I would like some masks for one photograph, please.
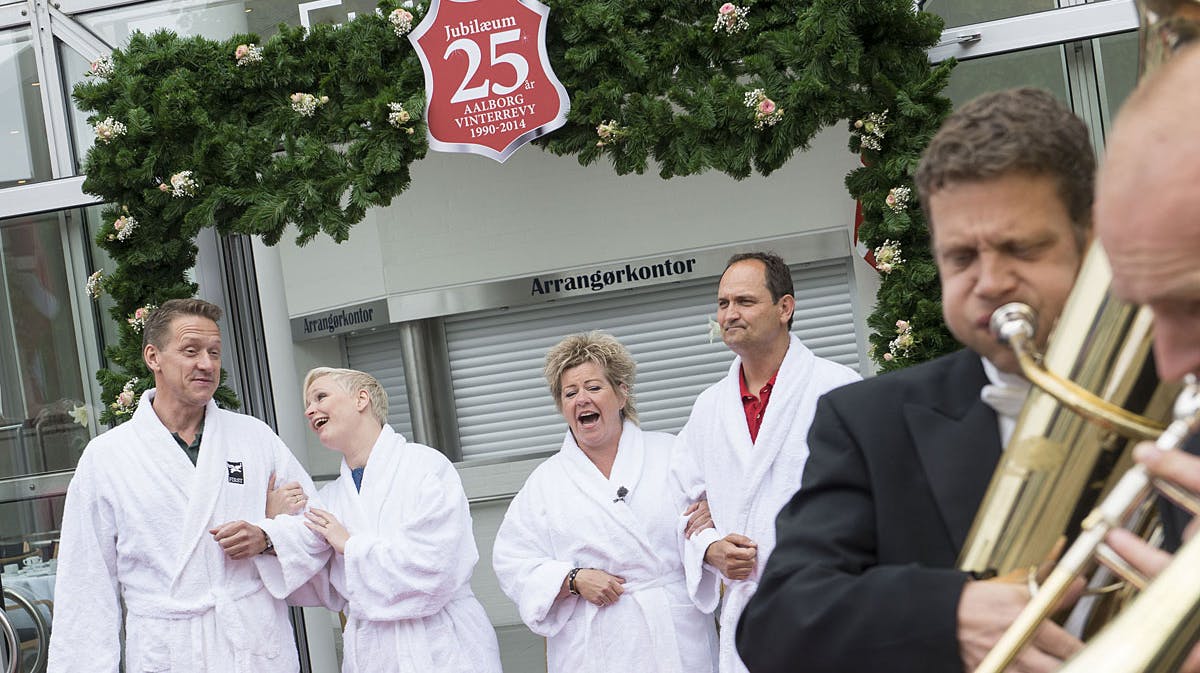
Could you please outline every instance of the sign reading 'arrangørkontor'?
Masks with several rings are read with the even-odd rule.
[[[374,301],[337,308],[291,319],[293,341],[298,341],[331,336],[380,327],[390,323],[388,304],[386,298]]]
[[[568,93],[554,75],[545,50],[546,18],[550,9],[536,0],[433,0],[427,15],[409,36],[423,64],[427,102],[425,116],[430,148],[445,152],[464,152],[480,154],[502,162],[524,144],[565,124],[569,105]]]

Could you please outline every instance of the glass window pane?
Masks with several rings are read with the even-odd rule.
[[[199,36],[215,40],[223,40],[235,34],[248,32],[245,4],[242,0],[166,0],[162,0],[99,11],[74,17],[110,45],[126,45],[130,33],[138,31],[148,34],[161,29],[168,29],[184,37]]]
[[[1138,36],[1135,31],[1101,38],[1094,41],[1097,46],[1097,73],[1101,88],[1106,123],[1115,120],[1120,107],[1135,86],[1138,72],[1139,56]]]
[[[1065,104],[1071,105],[1061,45],[1053,45],[1039,48],[960,62],[953,71],[945,93],[957,107],[983,93],[1018,86],[1033,86],[1049,90]]]
[[[1056,0],[1007,0],[1000,2],[993,0],[928,0],[922,4],[924,10],[939,15],[944,19],[946,28],[1035,13],[1056,8]]]
[[[62,212],[0,220],[0,338],[0,461],[0,478],[73,468],[91,433],[88,426],[78,423],[74,411],[86,405],[85,378],[91,370],[82,363],[78,348],[75,310],[68,280],[69,269],[64,248]]]
[[[58,46],[60,69],[67,99],[71,103],[68,118],[71,133],[74,161],[74,175],[82,174],[87,153],[95,142],[95,133],[88,121],[89,113],[81,111],[71,94],[75,86],[86,79],[86,73],[89,72],[91,59],[87,58],[60,42]]]
[[[358,15],[376,11],[376,2],[372,0],[319,0],[308,2],[296,2],[296,0],[246,0],[245,5],[249,32],[259,35],[264,41],[276,33],[278,24],[311,26],[319,23],[338,24],[354,19]]]
[[[36,650],[44,647],[52,627],[54,592],[61,520],[65,498],[60,495],[0,503],[0,579],[6,593],[3,608],[17,634],[22,652],[22,665],[16,670],[26,673],[45,670],[44,664],[37,669],[33,668]]]
[[[51,179],[50,155],[43,110],[40,87],[30,29],[22,29],[0,32],[0,188]]]

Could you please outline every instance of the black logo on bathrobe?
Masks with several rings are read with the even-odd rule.
[[[233,462],[227,461],[228,479],[229,483],[244,484],[243,462]]]

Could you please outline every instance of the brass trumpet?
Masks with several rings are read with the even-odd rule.
[[[1121,578],[1138,586],[1145,586],[1145,580],[1105,546],[1103,540],[1109,531],[1124,524],[1137,507],[1158,490],[1195,515],[1200,513],[1200,502],[1170,483],[1152,479],[1140,464],[1128,469],[1109,494],[1083,523],[1083,530],[1010,628],[976,669],[976,673],[1001,673],[1029,641],[1040,624],[1054,609],[1072,583],[1097,561],[1108,567]],[[1200,555],[1200,546],[1193,542],[1187,545],[1168,573],[1164,573],[1154,584],[1153,589],[1142,595],[1114,621],[1110,627],[1069,664],[1066,670],[1092,672],[1100,669],[1097,658],[1107,667],[1113,666],[1112,658],[1121,654],[1140,656],[1144,667],[1119,667],[1123,671],[1169,671],[1183,661],[1196,634],[1200,632],[1200,574],[1188,560]],[[1160,450],[1175,450],[1200,427],[1200,383],[1190,377],[1175,403],[1174,420],[1155,442]],[[1130,624],[1138,624],[1138,632],[1160,641],[1159,646],[1153,646],[1140,638],[1134,648],[1129,644]],[[1120,637],[1121,646],[1101,649],[1095,643]],[[1194,600],[1181,602],[1177,596],[1190,586]],[[1175,605],[1167,614],[1147,614],[1163,605]],[[1113,626],[1125,623],[1125,631]],[[1115,632],[1125,635],[1111,636]]]
[[[1167,419],[1176,388],[1158,383],[1151,357],[1151,317],[1148,311],[1115,300],[1107,290],[1111,276],[1107,260],[1098,244],[1091,246],[1044,357],[1034,351],[1037,319],[1028,306],[1010,303],[994,311],[991,331],[1014,350],[1024,374],[1034,385],[959,556],[958,567],[982,577],[1005,574],[1042,563],[1063,538],[1071,540],[1085,516],[1128,464],[1128,439],[1153,439],[1166,427],[1156,419]]]

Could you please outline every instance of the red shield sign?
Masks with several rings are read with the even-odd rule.
[[[502,162],[525,143],[564,125],[569,107],[567,92],[554,75],[545,50],[546,18],[550,9],[536,0],[433,0],[427,14],[409,36],[422,62],[425,78],[429,146],[436,151],[477,153]]]

